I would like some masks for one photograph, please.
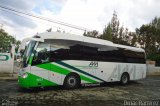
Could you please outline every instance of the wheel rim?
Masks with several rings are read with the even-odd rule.
[[[122,81],[125,85],[128,81],[128,78],[125,74],[122,78]]]
[[[76,84],[76,79],[74,77],[70,77],[68,80],[68,84],[71,86],[75,86]]]

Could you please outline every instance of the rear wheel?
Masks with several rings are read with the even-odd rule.
[[[80,79],[78,75],[74,74],[70,74],[67,76],[66,77],[63,85],[68,89],[73,89],[79,87],[80,83]]]
[[[121,84],[123,84],[124,85],[128,83],[129,81],[129,77],[128,73],[123,73],[121,77],[121,82],[120,80]]]

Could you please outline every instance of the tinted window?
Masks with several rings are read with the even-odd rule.
[[[123,62],[124,60],[124,56],[122,50],[119,48],[108,46],[101,46],[98,51],[99,55],[99,60],[102,61],[107,61],[110,62],[108,61],[115,62]]]
[[[95,47],[98,45],[82,42],[78,41],[66,40],[50,40],[51,44],[51,61],[55,61],[56,59],[56,61],[65,60],[85,60],[94,61],[98,60],[98,47]]]
[[[83,46],[82,47],[82,42],[78,42],[69,40],[50,40],[51,46],[50,57],[51,61],[55,61],[66,60],[81,60],[82,58],[82,53],[81,49]]]
[[[52,43],[51,41],[50,48],[51,48],[50,55],[50,60],[53,61],[65,60],[69,59],[69,48],[67,44],[65,44],[67,43],[62,41],[56,42],[58,41],[53,41]]]
[[[81,47],[83,55],[83,60],[94,61],[98,61],[98,57],[99,59],[98,54],[98,45],[89,43],[85,43],[84,41],[83,45],[82,49]]]
[[[50,55],[49,51],[50,53],[50,44],[46,42],[44,43],[39,43],[38,47],[37,48],[34,52],[34,56],[32,64],[35,65],[49,62]]]
[[[83,60],[83,54],[82,50],[83,46],[79,41],[79,44],[76,44],[76,42],[71,42],[74,44],[68,47],[70,48],[69,52],[69,55],[71,60]]]
[[[144,52],[139,52],[128,50],[124,50],[124,54],[126,58],[126,62],[131,63],[145,63],[145,56]]]
[[[49,56],[51,62],[55,61],[68,60],[78,60],[95,61],[113,62],[136,63],[145,63],[145,54],[142,52],[137,52],[129,50],[127,50],[123,48],[113,47],[111,46],[101,45],[89,43],[77,41],[67,40],[61,40],[55,39],[57,40],[46,40],[44,41],[51,45],[49,46],[50,50],[51,51],[47,51],[43,50],[44,52],[41,51],[38,55],[41,55],[40,59],[38,63],[43,63],[44,59],[46,59],[46,56]],[[47,44],[42,46],[46,46],[47,48]],[[43,49],[45,49],[45,47],[40,48]]]

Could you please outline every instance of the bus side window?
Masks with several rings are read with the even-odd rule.
[[[84,60],[93,61],[98,61],[98,48],[97,47],[93,47],[89,45],[85,44],[85,46],[83,46],[82,51],[83,52],[83,56]]]
[[[69,52],[69,56],[71,60],[83,60],[83,56],[82,58],[83,54],[82,56],[82,50],[83,46],[80,44],[75,44],[73,43],[70,47]]]
[[[68,58],[69,53],[69,49],[67,45],[52,43],[51,44],[50,49],[51,47],[50,54],[50,60],[51,62],[63,60],[67,60]]]
[[[113,62],[124,62],[124,61],[123,57],[124,58],[123,54],[120,49],[116,48],[118,47],[106,46],[101,46],[101,49],[100,47],[98,51],[99,55],[99,59],[100,61]]]
[[[126,58],[126,62],[129,63],[145,63],[145,56],[144,52],[139,52],[128,50],[124,50],[124,54]]]
[[[82,44],[82,42],[78,42],[70,40],[52,40],[51,43],[50,59],[51,62],[65,60],[81,60],[82,58],[81,48],[84,47],[80,44]]]
[[[49,62],[49,59],[50,55],[49,57],[50,53],[49,55],[50,48],[49,44],[45,43],[40,43],[37,48],[34,52],[34,56],[33,60],[32,65],[35,65]]]

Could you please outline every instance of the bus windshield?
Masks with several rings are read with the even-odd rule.
[[[21,66],[26,67],[27,67],[28,61],[29,61],[29,57],[30,57],[32,53],[36,43],[36,41],[30,41],[28,45],[26,46],[23,57],[23,65]]]

